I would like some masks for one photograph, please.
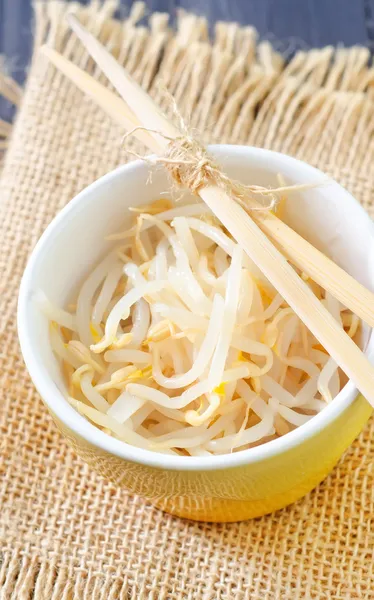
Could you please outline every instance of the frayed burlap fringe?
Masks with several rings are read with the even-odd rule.
[[[21,107],[11,137],[0,181],[0,450],[0,600],[182,600],[309,600],[313,599],[370,600],[374,589],[373,533],[374,491],[374,424],[370,424],[327,480],[308,496],[285,510],[250,522],[227,525],[194,524],[165,515],[143,501],[101,479],[68,448],[43,407],[25,371],[18,348],[15,319],[18,285],[29,253],[49,221],[80,189],[125,160],[121,132],[87,99],[35,52]],[[143,11],[138,3],[126,22],[112,20],[115,3],[107,1],[82,7],[76,3],[36,2],[36,45],[46,42],[98,78],[105,80],[70,31],[63,17],[68,9],[74,11],[170,114],[162,89],[168,87],[190,128],[206,133],[204,141],[253,144],[295,155],[323,169],[343,183],[373,215],[374,190],[374,72],[366,48],[326,49],[297,53],[287,66],[267,42],[258,43],[253,29],[218,23],[213,40],[209,40],[205,19],[182,13],[174,31],[169,30],[167,15],[153,14],[146,25],[136,25]]]
[[[22,94],[21,88],[18,85],[11,77],[7,75],[0,56],[0,97],[2,97],[8,102],[18,108],[21,102]],[[7,148],[12,129],[12,124],[0,118],[0,173],[3,158]]]

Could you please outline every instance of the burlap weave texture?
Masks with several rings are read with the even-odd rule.
[[[373,469],[374,447],[372,421],[327,480],[319,488],[289,508],[254,521],[228,525],[197,524],[173,518],[108,483],[91,471],[65,444],[33,388],[22,362],[16,334],[16,305],[19,282],[28,257],[38,237],[57,212],[82,188],[128,158],[121,148],[122,133],[98,109],[39,56],[36,51],[0,180],[0,399],[1,456],[0,461],[0,599],[5,600],[135,599],[177,600],[367,599],[374,597]],[[267,43],[258,44],[254,30],[230,24],[218,24],[213,41],[209,40],[205,20],[189,15],[181,15],[176,31],[169,30],[166,15],[153,15],[146,26],[136,25],[137,8],[125,23],[111,20],[114,4],[108,0],[101,6],[96,2],[85,8],[69,4],[153,96],[163,103],[159,83],[167,86],[191,127],[205,133],[205,141],[239,143],[262,146],[297,156],[329,173],[350,190],[369,211],[373,211],[374,161],[374,70],[368,64],[368,52],[365,48],[313,50],[297,54],[287,66]],[[100,75],[64,22],[65,2],[36,3],[36,46],[45,41],[96,76]]]

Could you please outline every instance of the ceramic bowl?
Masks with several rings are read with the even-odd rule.
[[[303,496],[325,478],[360,431],[371,413],[371,408],[350,381],[326,408],[306,423],[283,437],[257,447],[231,454],[208,457],[185,457],[166,455],[130,446],[98,430],[72,408],[66,400],[66,385],[50,346],[47,320],[34,301],[34,291],[41,288],[57,305],[64,306],[95,263],[110,247],[104,236],[119,229],[131,217],[126,207],[151,202],[170,187],[163,169],[154,169],[149,183],[150,166],[140,160],[118,168],[87,187],[62,210],[45,231],[35,248],[25,271],[20,290],[18,316],[19,337],[25,362],[35,385],[57,426],[79,455],[104,477],[142,496],[161,509],[178,516],[205,521],[237,521],[265,514],[285,506]],[[309,165],[282,154],[250,147],[220,145],[209,148],[227,173],[243,182],[261,185],[277,185],[276,175],[281,172],[288,183],[322,183],[319,187],[289,195],[284,218],[295,229],[369,288],[373,289],[374,226],[366,213],[346,190]],[[365,329],[363,345],[369,355],[373,348],[373,336]]]

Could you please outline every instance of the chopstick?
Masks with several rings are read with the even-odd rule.
[[[270,211],[260,211],[256,210],[250,215],[265,234],[269,237],[292,263],[329,292],[370,326],[374,328],[374,294],[306,240]],[[92,99],[118,125],[130,131],[141,124],[124,101],[70,61],[51,48],[43,46],[40,51],[66,76],[82,91]],[[135,130],[133,135],[156,154],[160,151],[160,145],[149,133],[143,130]]]
[[[47,46],[42,46],[41,51],[50,61],[80,89],[88,96],[94,100],[96,104],[102,108],[119,126],[127,130],[131,130],[139,125],[139,122],[127,107],[123,100],[103,86],[87,73],[75,65],[53,49]],[[137,138],[154,152],[158,152],[158,146],[153,137],[143,130],[137,130]]]
[[[199,195],[264,274],[337,363],[374,407],[374,369],[364,354],[302,280],[281,253],[255,223],[249,214],[222,189],[214,185],[208,185],[199,191]],[[179,132],[166,119],[152,100],[120,66],[104,47],[71,15],[69,23],[83,43],[87,50],[126,102],[142,126],[149,128],[149,133],[160,146],[160,152],[166,148],[167,142],[163,135],[173,138],[178,136]],[[162,135],[157,134],[155,130],[159,131]]]

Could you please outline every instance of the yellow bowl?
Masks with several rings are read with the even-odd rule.
[[[371,413],[370,406],[350,381],[326,408],[301,427],[281,438],[254,448],[231,454],[208,457],[169,456],[133,447],[113,438],[98,430],[74,410],[66,400],[66,384],[50,346],[47,320],[34,300],[34,292],[41,288],[56,305],[64,306],[79,283],[110,245],[104,238],[127,221],[126,207],[153,201],[169,187],[165,174],[156,168],[149,183],[150,165],[137,161],[113,171],[84,190],[56,217],[37,244],[25,272],[20,289],[18,320],[19,337],[25,361],[33,381],[60,430],[79,455],[104,477],[144,497],[160,508],[172,514],[196,520],[229,522],[259,516],[283,507],[307,493],[326,476],[361,429]],[[373,289],[374,226],[366,213],[347,191],[312,167],[285,155],[243,146],[214,146],[209,149],[230,175],[244,182],[262,185],[276,185],[276,175],[281,172],[289,183],[321,183],[320,187],[289,195],[283,217],[298,231],[366,285]],[[364,328],[363,341],[367,353],[372,352],[373,338]]]

